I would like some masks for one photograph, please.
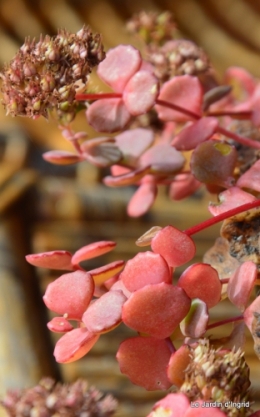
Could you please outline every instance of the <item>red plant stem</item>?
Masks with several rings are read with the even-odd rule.
[[[252,202],[244,204],[238,207],[236,207],[218,215],[212,218],[206,220],[201,223],[190,228],[185,230],[184,233],[190,236],[203,230],[226,219],[241,213],[243,212],[260,206],[260,199],[259,199]]]
[[[218,327],[225,324],[232,323],[236,321],[240,321],[244,319],[243,315],[242,315],[240,316],[239,316],[227,319],[222,320],[211,324],[207,326],[206,330],[207,330]]]
[[[207,112],[207,116],[213,116],[217,117],[224,116],[228,116],[232,117],[236,119],[240,119],[247,120],[251,118],[252,112],[251,110],[241,111],[228,111],[222,110],[224,111]]]
[[[238,135],[233,132],[227,130],[220,126],[217,129],[218,132],[234,140],[239,143],[256,149],[260,149],[260,142],[255,141],[245,137]],[[100,99],[117,98],[121,98],[123,94],[119,93],[115,93],[111,92],[112,93],[98,93],[76,94],[75,98],[79,101],[94,100]],[[198,120],[204,117],[200,115],[177,105],[163,100],[157,99],[156,102],[157,104],[171,109],[179,112],[186,115],[192,119]],[[252,113],[242,112],[244,114],[245,113],[249,115]],[[236,114],[231,112],[230,114]]]

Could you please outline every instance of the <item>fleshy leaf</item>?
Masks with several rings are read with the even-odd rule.
[[[125,267],[120,276],[120,278],[128,290],[132,292],[137,290],[149,284],[167,283],[171,284],[172,280],[168,265],[162,256],[149,251],[138,253],[135,257],[131,259],[126,263]]]
[[[173,353],[172,354],[168,365],[167,372],[168,377],[172,384],[180,388],[183,383],[184,383],[185,377],[185,371],[191,360],[190,355],[190,350],[188,346],[184,344],[175,352]]]
[[[134,184],[139,181],[146,175],[150,173],[150,168],[151,167],[147,166],[146,167],[135,170],[125,174],[113,177],[114,176],[106,176],[103,180],[103,182],[107,185],[111,187],[125,186]]]
[[[82,160],[81,156],[67,151],[59,150],[52,150],[54,151],[49,151],[42,154],[43,159],[51,163],[59,165],[67,165],[76,163],[82,161]]]
[[[100,242],[95,242],[87,245],[83,247],[76,251],[72,257],[71,261],[73,265],[77,265],[81,262],[90,259],[100,256],[114,249],[116,245],[116,243],[112,241],[98,241]]]
[[[103,295],[92,303],[88,308],[81,319],[90,332],[95,333],[104,333],[109,331],[115,328],[122,320],[122,308],[127,298],[122,291],[117,291],[111,290]]]
[[[142,246],[147,246],[151,245],[152,238],[158,233],[158,231],[162,229],[162,227],[158,226],[154,226],[146,232],[140,237],[138,238],[136,242],[135,242],[137,246],[144,247]]]
[[[191,299],[198,298],[205,302],[209,308],[213,307],[220,301],[221,295],[221,291],[222,287],[217,271],[208,264],[200,263],[196,263],[187,268],[182,274],[179,279],[177,285],[183,289]]]
[[[137,336],[123,341],[120,345],[116,357],[119,363],[120,369],[122,373],[128,376],[132,383],[141,386],[150,391],[155,390],[163,390],[167,389],[171,386],[171,382],[168,379],[166,370],[171,354],[169,347],[166,341],[149,337],[141,337]]]
[[[100,336],[89,332],[86,328],[77,328],[67,333],[60,338],[56,344],[54,351],[55,360],[59,363],[69,363],[77,360],[81,358],[89,352]]]
[[[112,98],[108,99],[100,99],[91,104],[87,110],[86,114],[88,122],[96,131],[101,132],[106,132],[110,133],[122,130],[130,120],[131,116],[124,103],[122,99],[118,98]]]
[[[245,68],[232,66],[227,69],[224,76],[225,82],[226,83],[233,85],[234,89],[233,87],[234,93],[239,97],[236,97],[237,99],[244,100],[248,97],[245,96],[250,96],[252,95],[254,91],[256,86],[256,82],[252,75],[246,70],[244,69]]]
[[[239,206],[253,201],[256,200],[256,197],[242,190],[238,187],[232,187],[228,189],[219,194],[218,199],[219,197],[219,203],[211,203],[210,201],[208,208],[211,214],[215,216],[219,214],[223,213],[231,209]]]
[[[35,254],[31,254],[26,256],[26,258],[27,262],[35,266],[45,268],[61,270],[73,270],[73,266],[71,262],[72,256],[72,255],[69,251],[55,250],[57,251],[52,251]]]
[[[153,204],[156,198],[157,192],[157,187],[155,183],[151,181],[141,184],[139,187],[131,198],[128,204],[127,208],[127,212],[130,217],[138,217],[144,215],[150,208]]]
[[[233,275],[229,279],[229,281],[227,289],[227,293],[229,298],[231,302],[235,305],[243,312],[248,302],[256,280],[258,272],[255,263],[251,261],[247,261],[237,268]]]
[[[122,159],[122,154],[118,147],[115,144],[115,140],[112,138],[98,138],[83,142],[80,146],[84,157],[91,163],[99,167],[106,167],[116,163]]]
[[[216,131],[218,126],[218,120],[213,117],[204,117],[197,121],[196,121],[191,125],[182,130],[173,140],[171,144],[173,146],[178,150],[191,150],[195,148],[198,144],[203,142],[210,138]]]
[[[114,283],[110,289],[112,291],[122,291],[123,293],[126,297],[127,298],[129,298],[132,293],[132,292],[127,289],[124,284],[122,280],[120,279]]]
[[[157,78],[149,72],[145,71],[138,71],[129,81],[125,87],[123,95],[123,99],[126,106],[128,110],[131,115],[136,116],[143,114],[149,111],[154,105],[159,92],[159,87]]]
[[[95,285],[100,285],[104,283],[112,277],[113,277],[120,272],[124,268],[125,262],[122,260],[118,260],[101,267],[88,271],[91,275],[94,281]]]
[[[183,335],[193,338],[199,338],[203,336],[206,331],[207,323],[208,325],[209,316],[207,306],[205,302],[198,298],[192,300],[192,302],[190,310],[186,317],[182,321],[180,324],[180,328]]]
[[[163,339],[169,337],[189,311],[191,303],[190,299],[182,289],[166,283],[159,283],[161,284],[147,285],[133,293],[123,306],[122,317],[124,323],[129,327],[139,332],[144,333],[154,337]]]
[[[174,179],[170,185],[169,194],[170,198],[174,200],[181,200],[195,193],[195,192],[201,185],[201,184],[192,174],[188,173],[182,173],[184,174],[180,174],[176,175]]]
[[[185,159],[182,154],[182,153],[178,151],[174,148],[167,144],[157,144],[146,151],[140,158],[140,166],[144,167],[150,165],[153,172],[166,173],[173,173],[181,169],[185,163]]]
[[[117,92],[122,92],[125,86],[129,80],[139,69],[142,63],[140,52],[135,48],[129,45],[121,45],[109,50],[106,54],[106,58],[99,64],[97,72],[100,78],[113,89]]]
[[[52,320],[47,323],[47,327],[50,328],[48,329],[54,332],[63,333],[73,330],[73,326],[71,324],[66,318],[62,317],[54,317]]]
[[[130,165],[135,166],[139,158],[145,150],[151,146],[154,140],[154,134],[152,130],[148,129],[140,128],[135,129],[127,130],[121,133],[115,137],[115,140],[117,145],[124,156],[124,158]]]
[[[201,114],[202,105],[203,97],[203,93],[201,85],[197,77],[193,77],[188,75],[184,75],[182,76],[177,76],[173,77],[170,81],[165,82],[161,89],[158,99],[177,105],[199,115]],[[170,121],[183,122],[191,119],[190,117],[184,114],[177,111],[161,105],[156,105],[156,109],[158,113],[159,118],[165,121]]]
[[[153,405],[153,411],[146,417],[186,417],[186,413],[190,406],[190,401],[186,395],[182,393],[170,393],[160,400]]]
[[[232,177],[237,159],[237,153],[235,148],[229,144],[214,140],[209,140],[200,144],[199,144],[193,152],[191,157],[190,164],[192,174],[201,182],[207,184],[212,184],[227,187],[234,185],[234,180]]]
[[[175,267],[180,266],[191,260],[195,256],[196,250],[195,244],[191,238],[187,235],[173,226],[169,225],[159,231],[153,238],[151,243],[151,247],[154,252],[162,255],[170,266]]]
[[[258,160],[239,178],[236,184],[239,187],[243,187],[251,189],[260,192],[260,160]]]
[[[60,277],[48,285],[45,294],[43,298],[44,302],[49,309],[70,319],[80,319],[88,306],[92,298],[94,290],[94,283],[90,274],[82,271],[76,271],[71,273],[65,274]]]

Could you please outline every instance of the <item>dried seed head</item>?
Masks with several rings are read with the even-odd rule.
[[[211,348],[207,339],[202,339],[196,347],[190,349],[191,359],[190,363],[185,373],[185,381],[179,390],[186,394],[191,401],[202,400],[210,402],[219,402],[223,404],[231,404],[223,409],[226,415],[230,417],[245,416],[250,412],[250,407],[246,407],[235,410],[231,403],[248,403],[250,382],[249,377],[249,368],[244,359],[244,354],[240,349],[231,351],[220,349],[216,350]]]
[[[79,82],[85,84],[94,66],[98,65],[105,57],[105,55],[100,35],[93,35],[91,31],[88,27],[83,27],[77,34],[73,34],[65,30],[60,30],[57,36],[52,38],[48,36],[41,36],[39,41],[27,39],[10,63],[5,66],[4,71],[0,75],[3,81],[2,90],[4,96],[3,101],[7,114],[32,117],[36,117],[41,115],[47,118],[49,111],[55,109],[60,119],[71,119],[74,117],[77,104],[75,100],[76,89]],[[67,94],[64,98],[64,90]],[[66,105],[64,108],[64,101],[66,101]]]

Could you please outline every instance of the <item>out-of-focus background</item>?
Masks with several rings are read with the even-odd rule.
[[[6,117],[1,105],[0,110],[0,331],[0,395],[4,394],[7,388],[24,387],[35,384],[41,376],[48,375],[70,381],[82,376],[104,392],[112,392],[120,401],[120,411],[118,415],[142,417],[148,414],[154,402],[166,393],[148,392],[131,384],[120,372],[115,357],[119,342],[132,333],[121,326],[113,332],[103,336],[87,356],[78,362],[58,367],[53,360],[52,351],[55,339],[45,328],[46,314],[41,298],[45,286],[58,275],[48,270],[35,270],[23,261],[26,253],[59,249],[76,250],[82,246],[97,240],[116,240],[117,249],[108,255],[87,264],[90,269],[117,259],[130,259],[137,251],[134,241],[153,225],[175,224],[182,230],[209,216],[206,206],[209,198],[200,194],[186,202],[170,202],[164,188],[149,214],[140,219],[129,219],[126,214],[126,204],[133,193],[132,189],[109,189],[102,185],[100,171],[86,163],[67,168],[51,166],[41,159],[42,151],[55,148],[65,149],[67,145],[55,123],[39,119],[35,121],[19,118]],[[217,72],[217,76],[221,78],[226,68],[232,65],[243,66],[255,76],[260,78],[260,4],[257,0],[34,0],[0,0],[0,63],[1,67],[12,58],[26,36],[37,37],[42,33],[54,35],[59,27],[77,32],[84,24],[89,24],[95,32],[102,33],[106,50],[120,43],[130,43],[136,46],[136,41],[125,31],[125,23],[133,14],[143,10],[172,11],[175,16],[180,36],[194,41],[204,48]],[[250,365],[255,400],[260,400],[260,364],[253,351],[253,344],[249,335],[245,354]],[[219,226],[196,235],[198,246],[195,262],[201,261],[203,253],[211,246],[219,231]],[[235,313],[225,301],[212,314],[213,319],[222,318]],[[91,134],[83,115],[75,123],[75,129],[86,130]]]

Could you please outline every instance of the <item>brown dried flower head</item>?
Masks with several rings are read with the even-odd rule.
[[[9,391],[4,399],[1,403],[4,407],[10,417],[24,416],[41,417],[59,416],[66,417],[84,416],[91,417],[109,417],[113,415],[117,406],[117,401],[110,395],[105,396],[93,387],[89,388],[87,382],[83,380],[79,380],[71,384],[57,384],[50,378],[43,378],[35,387],[25,390]]]
[[[207,402],[218,402],[221,407],[221,404],[226,415],[230,417],[243,416],[250,414],[249,393],[250,382],[249,375],[249,368],[244,359],[244,354],[241,349],[234,350],[220,349],[215,349],[211,347],[208,340],[202,339],[196,347],[190,349],[191,362],[185,372],[185,381],[179,390],[186,394],[191,401],[195,401],[201,399]],[[241,404],[241,408],[234,408],[232,403],[237,403]]]
[[[50,110],[56,109],[60,118],[63,120],[65,115],[68,122],[74,117],[76,105],[75,98],[76,91],[80,83],[85,83],[94,66],[98,65],[105,57],[105,55],[100,34],[93,35],[90,29],[85,26],[75,34],[73,34],[65,30],[60,30],[56,37],[45,36],[41,36],[39,41],[27,39],[10,63],[5,66],[1,76],[3,83],[2,89],[3,95],[3,103],[6,109],[7,114],[31,117],[43,116],[47,118]]]

